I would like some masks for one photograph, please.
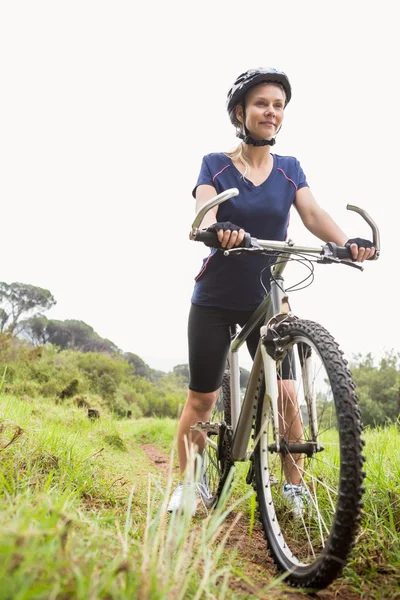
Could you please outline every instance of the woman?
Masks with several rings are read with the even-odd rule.
[[[196,212],[211,198],[227,189],[235,187],[239,189],[239,195],[210,210],[203,220],[202,227],[215,232],[223,248],[239,246],[246,232],[259,239],[282,240],[286,238],[290,208],[294,205],[307,229],[324,242],[334,242],[349,249],[349,259],[361,262],[373,257],[375,251],[370,241],[359,238],[350,239],[317,203],[312,194],[300,164],[294,157],[280,156],[270,151],[284,119],[284,110],[291,98],[291,87],[286,74],[271,68],[260,68],[245,72],[238,77],[229,91],[227,101],[228,114],[241,142],[233,152],[208,154],[204,157],[196,186],[193,191],[196,202]],[[187,440],[196,444],[199,454],[204,451],[205,437],[199,432],[190,432],[190,425],[209,420],[221,384],[230,342],[229,326],[235,324],[243,325],[265,296],[265,290],[260,280],[260,273],[267,267],[263,277],[264,287],[268,286],[268,258],[259,255],[251,256],[245,254],[228,258],[214,248],[204,261],[195,283],[188,328],[190,381],[187,400],[179,422],[178,435],[178,456],[182,475],[187,467]],[[284,487],[283,494],[295,513],[302,512],[304,488],[301,484],[301,465],[290,457],[283,465],[287,482]],[[287,373],[278,383],[280,397],[286,399],[285,420],[291,424],[291,436],[293,440],[302,438],[302,429],[293,382]],[[181,482],[173,493],[168,510],[176,510],[181,506],[183,488]],[[248,342],[249,353],[254,357],[260,333],[255,330]],[[208,497],[204,482],[197,485],[200,496]]]

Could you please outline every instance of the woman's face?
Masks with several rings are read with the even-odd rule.
[[[280,86],[269,83],[262,83],[250,89],[245,98],[245,114],[246,120],[245,124],[251,135],[255,139],[269,139],[276,135],[282,123],[284,114],[285,96],[284,92]],[[240,105],[236,107],[238,121],[243,122],[243,111]]]

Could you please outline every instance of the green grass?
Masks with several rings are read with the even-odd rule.
[[[367,428],[363,435],[365,443],[364,454],[366,458],[365,468],[366,474],[361,527],[350,561],[344,572],[341,583],[356,593],[362,598],[400,598],[400,428],[393,424],[387,427]],[[245,480],[247,472],[246,465],[240,464],[235,477],[233,498],[245,492],[246,486]],[[251,501],[247,506],[246,512],[249,516],[249,527],[253,526],[254,505]],[[393,595],[396,589],[399,596]]]
[[[248,465],[240,464],[236,470],[232,496],[229,501],[229,524],[234,524],[238,501],[243,516],[241,527],[249,552],[225,547],[230,535],[224,522],[227,512],[216,511],[212,515],[194,518],[191,525],[185,517],[169,519],[166,512],[166,503],[177,474],[173,471],[166,477],[148,460],[140,445],[152,444],[168,455],[174,443],[177,423],[174,419],[117,420],[103,411],[100,420],[89,421],[86,410],[72,405],[57,405],[47,400],[30,400],[7,396],[0,399],[0,600],[130,599],[145,600],[221,598],[279,598],[284,588],[269,588],[265,582],[266,572],[257,569],[251,559],[252,539],[258,526],[255,516],[254,496],[242,501],[249,488],[245,483]],[[352,558],[338,586],[354,592],[361,598],[395,598],[393,592],[400,584],[400,438],[398,430],[394,427],[366,432],[367,477],[362,526]],[[257,580],[262,593],[250,593],[246,581]]]
[[[193,529],[184,515],[167,516],[166,506],[172,487],[172,473],[167,482],[148,461],[139,444],[158,442],[170,449],[176,427],[175,422],[155,420],[147,421],[115,420],[104,412],[100,420],[90,421],[85,410],[70,406],[59,406],[47,401],[22,401],[14,396],[0,400],[0,556],[0,598],[10,600],[61,598],[95,599],[102,598],[175,599],[211,597],[218,592],[218,597],[224,598],[230,569],[220,561],[225,543],[222,530],[225,515],[218,511],[196,523]]]
[[[352,581],[355,590],[361,593],[365,586],[365,581],[369,581],[372,594],[376,590],[376,598],[390,597],[395,598],[394,591],[400,589],[400,430],[393,425],[387,428],[368,429],[364,436],[366,442],[365,453],[367,458],[366,465],[366,474],[363,517],[361,529],[352,561],[346,571],[346,576]],[[386,597],[385,592],[393,594]]]

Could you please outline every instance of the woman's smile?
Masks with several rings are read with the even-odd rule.
[[[245,117],[246,115],[246,126],[250,133],[261,139],[270,138],[275,135],[282,123],[285,98],[283,90],[278,86],[268,83],[261,83],[249,91],[246,98]]]

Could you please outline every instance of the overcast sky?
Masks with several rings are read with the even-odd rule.
[[[80,319],[124,350],[139,354],[151,367],[166,370],[187,360],[186,324],[194,278],[208,249],[187,239],[195,209],[191,194],[204,153],[230,150],[237,142],[224,107],[227,91],[238,74],[256,66],[273,66],[288,73],[294,92],[273,152],[298,157],[316,199],[351,237],[368,236],[369,229],[358,216],[345,210],[348,202],[364,207],[381,227],[382,259],[367,264],[363,272],[340,266],[317,266],[314,285],[291,296],[292,309],[300,316],[320,321],[335,335],[347,355],[370,351],[377,356],[390,349],[400,350],[396,292],[398,288],[397,244],[399,238],[398,143],[400,135],[398,67],[399,53],[396,2],[321,1],[249,2],[215,1],[189,2],[75,1],[0,2],[0,115],[1,281],[19,281],[50,289],[58,303],[47,315],[50,319]],[[298,243],[320,244],[303,226],[293,210],[289,235]],[[288,285],[299,279],[299,274],[288,267],[286,279]],[[244,366],[249,365],[246,353],[241,353]]]

